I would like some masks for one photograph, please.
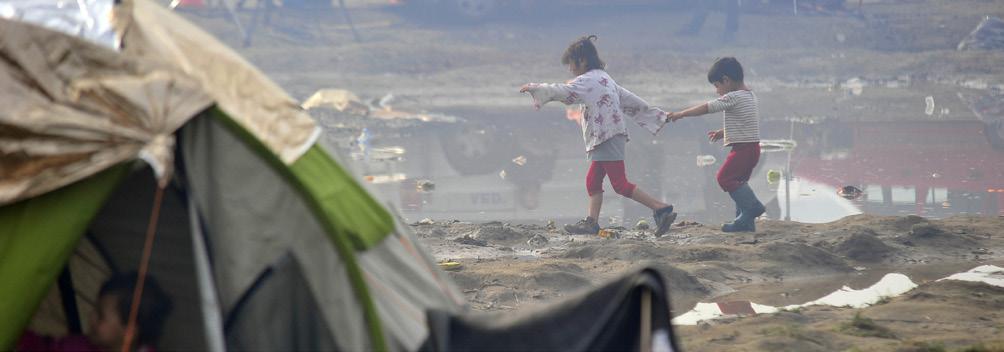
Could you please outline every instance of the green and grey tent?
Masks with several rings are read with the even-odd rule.
[[[35,24],[29,15],[0,18],[0,102],[4,107],[0,113],[0,349],[11,349],[25,328],[55,335],[78,332],[94,307],[97,286],[112,273],[137,268],[156,201],[159,212],[149,270],[173,298],[175,310],[168,319],[160,345],[164,350],[413,350],[558,349],[569,350],[674,348],[666,290],[658,274],[645,269],[553,306],[506,319],[487,319],[469,313],[463,296],[391,212],[372,197],[319,141],[320,129],[285,92],[231,50],[175,14],[148,0],[95,0],[115,13],[107,23],[111,39]]]

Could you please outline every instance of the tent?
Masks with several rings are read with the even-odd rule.
[[[111,9],[113,16],[91,16],[82,28],[32,20],[34,8],[0,12],[13,15],[0,19],[0,101],[5,107],[0,114],[0,298],[0,349],[10,349],[25,328],[58,335],[81,330],[94,305],[96,287],[111,273],[136,269],[143,261],[176,303],[159,345],[166,350],[422,350],[545,349],[674,349],[667,292],[657,273],[645,269],[545,309],[503,319],[469,313],[462,295],[392,212],[370,196],[324,145],[320,129],[285,92],[228,48],[183,19],[149,0],[97,0],[77,2]],[[92,28],[111,29],[114,35],[86,35]],[[92,26],[105,18],[107,26]]]

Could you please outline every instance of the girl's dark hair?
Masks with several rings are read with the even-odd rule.
[[[605,69],[605,63],[600,59],[596,48],[593,43],[598,37],[594,35],[589,35],[581,37],[570,44],[562,56],[561,63],[567,65],[573,62],[577,62],[581,61],[585,62],[586,67],[586,71],[597,69]]]
[[[171,300],[152,276],[146,276],[136,321],[137,325],[136,340],[141,344],[154,345],[159,338],[163,329],[165,319],[173,307]],[[133,272],[115,274],[100,287],[99,297],[110,296],[114,298],[121,322],[127,325],[132,303],[133,294],[138,282],[138,272]]]
[[[723,57],[716,60],[710,69],[707,76],[709,83],[713,83],[722,81],[723,77],[728,76],[732,81],[741,82],[744,80],[743,69],[738,60],[733,57]]]

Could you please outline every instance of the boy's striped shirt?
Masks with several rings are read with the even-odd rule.
[[[708,102],[708,113],[723,112],[724,137],[723,141],[726,146],[736,143],[760,142],[758,99],[752,91],[744,90],[737,90],[726,94],[717,99]]]

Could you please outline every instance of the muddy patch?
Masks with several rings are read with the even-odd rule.
[[[475,239],[496,243],[502,243],[511,244],[521,242],[528,240],[531,235],[524,229],[517,229],[510,225],[499,222],[490,222],[478,227],[474,232],[471,237]]]
[[[828,272],[845,272],[853,270],[850,266],[837,256],[824,250],[801,243],[774,242],[763,246],[761,250],[760,256],[763,260],[777,264],[781,264],[781,266],[770,266],[775,270],[782,273],[798,272],[805,271]]]
[[[847,257],[851,259],[863,262],[877,262],[887,257],[894,249],[883,242],[872,229],[860,229],[838,244],[835,249],[837,253]]]

